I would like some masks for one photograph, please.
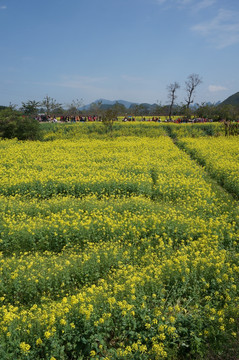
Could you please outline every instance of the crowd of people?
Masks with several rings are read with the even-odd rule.
[[[41,114],[36,117],[36,119],[41,122],[57,122],[66,123],[85,122],[89,122],[102,121],[102,117],[97,115],[92,115],[83,116],[79,115],[77,116],[70,115],[72,116],[52,116],[44,114]],[[162,121],[167,122],[171,122],[180,124],[181,123],[201,123],[210,122],[214,121],[212,119],[202,118],[188,118],[180,117],[174,118],[176,117],[172,118],[166,118]],[[147,122],[162,122],[161,118],[156,116],[152,116],[154,117],[140,117],[142,118],[137,117],[137,120]],[[123,118],[121,117],[117,120],[120,120],[124,122],[132,121],[136,121],[136,117],[132,116],[124,116]]]
[[[64,116],[52,116],[44,114],[41,114],[37,116],[36,119],[41,122],[78,122],[95,121],[99,121],[101,120],[99,116],[77,116],[68,116],[70,115]]]

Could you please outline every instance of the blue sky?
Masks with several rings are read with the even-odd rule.
[[[99,98],[113,100],[120,99],[136,102],[161,103],[165,105],[168,101],[167,86],[176,81],[181,85],[177,93],[177,104],[185,101],[185,82],[189,74],[196,73],[204,80],[195,93],[195,102],[201,103],[205,101],[218,102],[239,91],[239,0],[40,0],[0,0],[0,105],[18,104],[31,100],[41,101],[47,95],[64,105],[70,104],[74,99],[83,99],[83,103],[87,104]]]

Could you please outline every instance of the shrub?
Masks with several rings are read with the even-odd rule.
[[[5,138],[11,139],[12,138],[16,138],[20,140],[35,140],[40,139],[40,125],[37,120],[22,115],[20,112],[8,108],[0,111],[0,137]]]

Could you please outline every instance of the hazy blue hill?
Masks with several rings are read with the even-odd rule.
[[[85,105],[80,108],[80,110],[89,110],[92,105],[92,104],[101,103],[101,109],[105,110],[110,108],[110,107],[116,103],[123,104],[126,108],[127,109],[132,110],[135,106],[136,105],[140,105],[146,109],[149,113],[152,113],[157,108],[158,104],[154,103],[155,104],[144,103],[140,103],[132,102],[124,100],[110,100],[102,98],[100,98],[89,104]],[[220,104],[226,104],[239,105],[239,92],[224,100],[222,103],[219,101],[213,104],[214,103],[208,102],[205,104],[209,105],[214,105],[216,106]],[[199,106],[199,105],[195,103],[190,105],[191,109],[196,110]],[[176,107],[180,106],[175,104],[175,108]],[[163,106],[167,106],[169,105],[165,105]]]
[[[88,110],[91,106],[93,103],[97,103],[101,102],[103,106],[103,108],[107,108],[108,106],[106,105],[113,105],[117,102],[124,105],[126,108],[130,108],[131,105],[136,103],[131,102],[123,100],[115,100],[113,101],[101,98],[87,105],[82,106],[80,109],[83,110]]]

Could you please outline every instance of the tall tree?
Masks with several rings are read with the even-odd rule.
[[[38,102],[34,100],[30,100],[26,102],[22,102],[22,105],[21,110],[22,110],[24,114],[29,115],[34,115],[38,113],[39,105],[40,107],[40,102]]]
[[[219,120],[218,115],[216,115],[216,111],[216,107],[214,104],[210,104],[203,102],[199,105],[198,103],[198,106],[196,110],[195,111],[196,116],[202,118],[206,118],[211,119]],[[215,119],[215,115],[216,117],[216,119]]]
[[[154,103],[153,111],[153,115],[159,116],[161,114],[162,110],[162,105],[157,99],[157,103],[155,105]]]
[[[190,104],[192,104],[194,100],[193,96],[198,85],[202,84],[202,80],[198,74],[190,74],[185,82],[186,88],[185,86],[186,92],[186,100],[185,98],[186,103],[186,107],[189,108]]]
[[[145,104],[141,103],[142,104],[132,104],[129,109],[130,109],[130,111],[133,115],[137,117],[137,116],[142,115],[140,116],[148,115],[148,109]]]
[[[83,107],[83,99],[75,99],[77,100],[72,100],[71,104],[69,104],[67,109],[67,113],[72,116],[76,116],[78,115],[80,110],[79,110],[82,105]]]
[[[89,109],[88,112],[89,113],[93,115],[101,116],[102,114],[102,101],[100,100],[97,101],[91,104]]]
[[[168,88],[168,97],[170,101],[169,110],[169,119],[171,119],[172,111],[173,106],[176,98],[177,97],[176,94],[176,90],[180,88],[180,85],[176,82],[173,83],[169,85],[168,84],[167,90]]]
[[[106,132],[110,134],[110,136],[112,136],[113,126],[114,122],[117,121],[117,109],[113,108],[110,108],[106,110],[102,113],[102,122],[104,125],[106,129]]]
[[[125,114],[127,111],[125,105],[118,102],[116,102],[116,103],[112,105],[112,110],[114,110],[118,117],[119,114],[120,115],[125,115]]]
[[[42,105],[45,109],[48,116],[49,115],[53,113],[57,110],[61,109],[61,106],[62,104],[56,102],[56,100],[52,98],[47,95],[46,95],[41,104],[41,107]]]

